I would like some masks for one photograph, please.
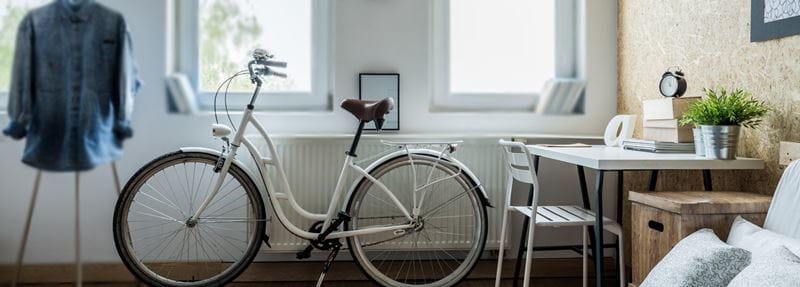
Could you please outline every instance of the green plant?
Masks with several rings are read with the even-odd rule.
[[[729,91],[719,85],[717,89],[712,89],[704,88],[703,91],[706,97],[692,104],[684,114],[680,121],[681,125],[692,125],[696,126],[705,125],[737,125],[752,128],[756,127],[761,123],[762,119],[770,110],[764,102],[758,101],[753,98],[751,93],[740,89],[736,89]]]

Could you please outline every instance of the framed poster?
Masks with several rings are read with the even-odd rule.
[[[385,116],[385,121],[383,126],[383,130],[399,131],[400,127],[400,114],[399,87],[400,75],[396,73],[359,73],[359,99],[373,101],[378,101],[389,97],[393,98],[395,104],[394,109]],[[375,130],[374,125],[367,125],[366,130]]]
[[[757,42],[762,41],[800,34],[800,0],[751,0],[751,42]]]

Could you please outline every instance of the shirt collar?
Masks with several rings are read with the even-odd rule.
[[[94,0],[83,0],[86,1],[78,10],[74,10],[70,5],[67,0],[58,0],[62,18],[69,21],[74,22],[87,22],[91,15],[91,11],[94,6]]]

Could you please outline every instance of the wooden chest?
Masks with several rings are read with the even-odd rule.
[[[632,263],[633,283],[639,285],[650,271],[672,248],[679,241],[686,236],[702,228],[711,228],[722,240],[726,240],[732,223],[736,216],[740,215],[754,223],[762,225],[771,200],[771,196],[737,192],[688,192],[630,192],[629,199],[632,203],[631,224]]]

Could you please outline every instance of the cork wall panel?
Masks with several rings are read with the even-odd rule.
[[[706,1],[684,0],[619,0],[618,23],[618,114],[641,114],[641,100],[659,98],[658,83],[663,72],[671,66],[679,66],[686,73],[688,85],[687,96],[700,96],[703,87],[712,87],[719,84],[729,87],[738,87],[750,91],[760,100],[766,101],[774,110],[759,129],[744,129],[740,146],[739,156],[756,157],[766,160],[766,169],[762,171],[713,172],[714,190],[749,191],[771,195],[783,170],[778,164],[779,141],[800,142],[800,35],[763,42],[750,43],[750,0],[710,0]],[[661,172],[657,190],[699,190],[703,188],[700,172]],[[643,190],[646,186],[646,173],[628,173],[626,177],[626,190]],[[642,127],[639,121],[635,136],[641,136]]]

